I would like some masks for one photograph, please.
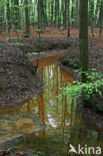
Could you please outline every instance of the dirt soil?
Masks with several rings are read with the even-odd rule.
[[[39,75],[35,72],[36,70],[32,63],[30,62],[28,58],[23,56],[22,52],[19,48],[15,46],[10,46],[6,44],[8,43],[3,43],[1,47],[0,48],[0,87],[0,107],[8,106],[10,105],[15,106],[16,103],[19,103],[33,96],[41,88],[42,84],[42,80]]]
[[[101,44],[98,43],[99,38],[98,40],[98,38],[89,37],[89,43],[88,41],[89,47],[89,54],[90,64],[90,68],[96,68],[98,72],[99,72],[103,74],[103,69],[102,71],[103,67],[103,43],[101,38],[100,42],[101,40]],[[66,60],[67,62],[69,58],[77,59],[80,62],[79,42],[78,38],[70,38],[70,40],[71,46],[68,48],[66,53],[61,57],[61,61],[64,63],[66,63]],[[68,64],[67,66],[69,66]]]

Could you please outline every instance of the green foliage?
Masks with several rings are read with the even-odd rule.
[[[80,63],[78,59],[76,58],[70,58],[68,59],[67,59],[63,62],[66,63],[68,65],[69,65],[76,69],[80,68]]]
[[[28,56],[38,55],[38,52],[29,52],[25,55]]]
[[[37,151],[35,156],[43,156],[44,154],[45,153],[41,151]]]
[[[69,58],[69,61],[68,59],[69,64],[73,66],[73,67],[77,67],[79,63],[78,59],[75,59]]]
[[[38,55],[38,53],[44,54],[44,52],[38,52],[40,51],[36,52],[29,52],[25,55],[28,56]]]
[[[96,102],[92,100],[93,97],[91,96],[95,95],[99,98],[103,95],[102,91],[100,89],[101,86],[103,86],[103,78],[101,74],[95,71],[97,70],[93,69],[91,70],[90,70],[87,72],[85,72],[86,75],[88,80],[86,83],[84,83],[77,81],[73,81],[73,85],[70,85],[70,84],[65,88],[64,88],[63,92],[64,96],[66,93],[66,95],[71,94],[72,96],[77,98],[81,96],[82,95],[84,96],[87,101],[91,101],[90,103],[92,103],[92,101],[94,102]],[[98,99],[97,102],[96,107],[98,107],[101,111],[101,109],[103,110],[102,106],[101,108],[101,103],[98,102]],[[83,73],[80,69],[79,71],[77,70],[78,73],[81,74]]]
[[[41,33],[41,29],[34,29],[39,33]]]
[[[102,86],[103,86],[103,79],[101,74],[95,71],[95,69],[90,70],[89,72],[85,72],[86,75],[88,80],[86,83],[84,83],[77,81],[73,81],[73,83],[74,85],[66,87],[65,90],[66,88],[66,93],[70,93],[74,96],[79,96],[83,93],[86,93],[88,97],[95,92],[99,94],[101,97],[102,93],[99,88]],[[79,74],[85,73],[79,70]]]

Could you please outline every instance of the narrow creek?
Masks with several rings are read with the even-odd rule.
[[[101,145],[101,138],[99,133],[92,129],[88,129],[81,116],[81,112],[78,112],[78,108],[74,99],[74,102],[69,94],[69,101],[67,101],[67,97],[65,95],[62,100],[57,97],[62,93],[62,87],[65,87],[75,79],[68,73],[62,70],[54,64],[60,56],[52,56],[48,57],[39,59],[39,71],[43,78],[44,86],[42,92],[37,96],[32,97],[30,101],[11,109],[0,110],[1,115],[0,118],[0,145],[2,149],[5,145],[7,148],[15,145],[16,149],[17,148],[22,150],[40,154],[43,156],[66,156],[68,151],[69,144],[73,144],[76,148],[78,144],[93,146]]]

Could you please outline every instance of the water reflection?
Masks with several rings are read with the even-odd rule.
[[[79,144],[83,145],[87,144],[90,146],[97,146],[101,145],[103,148],[102,139],[102,132],[100,133],[97,132],[92,129],[89,129],[85,123],[82,117],[82,115],[75,102],[75,99],[71,99],[71,95],[66,96],[65,94],[61,100],[57,97],[62,93],[62,88],[67,86],[68,82],[72,84],[73,78],[73,77],[66,72],[65,72],[55,65],[55,61],[60,57],[58,56],[50,56],[52,57],[43,58],[39,60],[39,71],[43,77],[44,85],[43,91],[41,92],[39,96],[34,96],[29,102],[24,104],[25,105],[19,105],[19,108],[12,113],[13,116],[19,116],[22,114],[26,114],[30,113],[34,114],[34,119],[36,113],[40,120],[42,120],[43,124],[46,128],[41,130],[39,127],[40,131],[38,133],[34,134],[25,135],[24,140],[22,143],[17,146],[17,148],[26,150],[31,152],[31,151],[35,153],[40,152],[42,156],[68,156],[69,144],[73,144],[75,148]],[[29,128],[25,125],[28,133],[30,126],[30,124],[34,122],[30,120],[32,118],[28,118],[29,122],[28,121]],[[19,126],[23,128],[22,132],[23,130],[25,133],[25,127],[22,127],[24,123],[24,118],[23,120],[22,125]],[[1,126],[2,128],[2,122],[0,122]],[[2,133],[1,130],[0,133]]]
[[[45,144],[45,150],[44,147],[44,142],[42,145],[39,141],[41,151],[43,149],[46,153],[46,155],[49,147],[49,151],[53,151],[47,155],[63,155],[67,154],[68,146],[68,141],[70,136],[70,132],[72,128],[74,120],[76,120],[75,123],[76,125],[79,121],[79,115],[77,115],[75,119],[75,111],[74,107],[76,107],[73,102],[70,97],[69,101],[68,103],[66,94],[61,101],[58,97],[62,92],[62,88],[67,86],[68,83],[73,83],[71,82],[75,79],[72,76],[62,70],[54,64],[55,62],[59,57],[54,56],[56,57],[51,56],[53,57],[43,58],[39,60],[39,71],[41,74],[43,78],[44,84],[44,88],[40,95],[36,97],[33,97],[31,101],[27,105],[27,107],[21,109],[21,113],[22,112],[27,109],[27,111],[34,111],[43,122],[43,123],[46,127],[46,129],[41,132],[38,133],[34,138],[36,137],[37,141],[36,146],[38,143],[38,141],[40,138],[44,140]],[[25,149],[25,145],[21,143],[22,148],[24,147]],[[26,144],[28,144],[27,141]],[[72,101],[72,105],[71,102]]]
[[[34,97],[31,102],[30,107],[29,105],[31,112],[35,107],[35,111],[38,115],[38,116],[43,122],[47,129],[40,132],[35,136],[33,136],[36,141],[33,145],[37,147],[34,151],[38,149],[38,150],[42,151],[42,154],[44,151],[44,155],[53,156],[68,156],[69,144],[73,144],[76,149],[79,143],[83,146],[86,145],[95,147],[100,145],[102,148],[102,141],[100,140],[101,134],[93,130],[89,129],[83,119],[81,113],[73,99],[72,100],[71,95],[65,96],[64,96],[62,100],[58,100],[58,95],[60,95],[62,91],[61,89],[62,87],[66,87],[68,83],[72,84],[73,78],[73,77],[66,72],[55,66],[55,62],[58,58],[59,57],[55,57],[51,57],[42,59],[39,60],[39,70],[42,76],[45,84],[44,83],[44,88],[40,95],[38,97]],[[28,141],[26,143],[21,145],[21,147],[25,149],[25,144],[27,145]],[[73,153],[69,155],[74,155]],[[30,137],[29,136],[28,140],[30,139]],[[34,141],[32,138],[32,142]]]

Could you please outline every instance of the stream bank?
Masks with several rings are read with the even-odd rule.
[[[1,42],[0,45],[0,70],[0,108],[6,107],[9,106],[15,106],[15,104],[20,104],[18,103],[24,102],[31,98],[34,95],[39,94],[42,89],[43,85],[42,78],[39,73],[36,72],[36,68],[33,64],[31,60],[26,56],[26,53],[30,52],[34,52],[38,49],[37,44],[38,46],[38,39],[32,38],[29,39],[25,39],[21,41],[22,46],[18,47],[20,46],[16,45],[17,40],[13,40],[13,42],[9,44],[8,44],[5,42]],[[70,45],[66,39],[41,39],[41,45],[40,49],[41,51],[44,50],[58,49],[62,49],[66,48]]]
[[[42,79],[40,76],[40,74],[36,74],[36,69],[29,60],[28,58],[23,56],[22,52],[18,47],[14,46],[10,46],[5,43],[4,44],[1,48],[0,46],[0,84],[0,108],[10,106],[15,106],[15,104],[22,102],[33,96],[34,94],[39,93],[42,87]]]

